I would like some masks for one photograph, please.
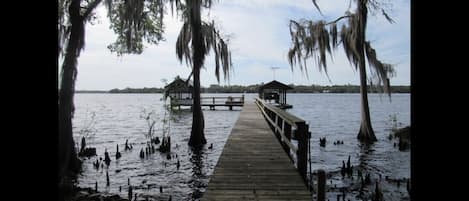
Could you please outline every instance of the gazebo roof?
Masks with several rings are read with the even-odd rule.
[[[192,81],[190,79],[188,83],[179,77],[176,77],[175,80],[164,87],[165,90],[170,91],[185,90],[189,88],[190,89],[194,88],[193,87]]]
[[[272,81],[261,86],[260,87],[259,89],[261,90],[268,89],[287,89],[285,90],[293,89],[293,88],[289,86],[275,80]]]
[[[179,77],[176,77],[173,82],[170,83],[164,87],[165,97],[166,97],[172,92],[176,92],[190,93],[193,89],[193,84],[191,80],[188,81],[190,82],[187,82]]]

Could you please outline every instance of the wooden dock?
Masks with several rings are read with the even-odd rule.
[[[312,200],[312,196],[305,183],[301,175],[274,134],[264,118],[263,113],[254,102],[245,102],[244,106],[234,127],[233,128],[209,182],[207,189],[201,200],[300,200]]]
[[[211,110],[215,110],[215,107],[223,106],[229,108],[230,111],[234,107],[243,107],[244,103],[244,95],[240,97],[230,97],[232,96],[224,97],[201,97],[201,106],[208,106]],[[193,99],[183,99],[171,98],[171,107],[190,106],[194,105],[193,104]]]

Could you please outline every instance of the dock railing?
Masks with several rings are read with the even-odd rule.
[[[235,97],[229,96],[227,97],[201,97],[201,104],[208,104],[221,105],[225,104],[226,105],[230,105],[243,104],[244,102],[244,96],[239,97]]]
[[[231,111],[233,106],[243,107],[244,103],[244,95],[243,95],[239,97],[227,96],[229,97],[202,97],[200,98],[201,102],[201,106],[209,106],[212,110],[216,106],[226,106],[230,108]],[[193,104],[193,99],[187,98],[183,99],[179,99],[171,97],[171,107],[180,106],[192,106]]]
[[[307,177],[307,167],[308,157],[309,141],[311,134],[309,131],[309,126],[305,122],[305,121],[289,113],[270,104],[259,98],[255,98],[255,102],[262,113],[264,117],[267,121],[270,127],[275,134],[281,145],[292,161],[295,162],[290,153],[294,153],[296,156],[296,166],[305,183],[309,184]],[[292,144],[292,139],[297,140],[297,147],[293,142]]]

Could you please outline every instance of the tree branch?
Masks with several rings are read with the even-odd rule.
[[[337,42],[337,44],[332,48],[336,48],[340,46],[339,45],[342,43],[343,39],[339,39],[341,40]],[[304,58],[310,58],[316,55],[310,54],[308,55],[304,55]],[[319,47],[317,47],[311,50],[313,51],[310,52],[314,52],[320,49],[319,48]]]
[[[327,25],[332,24],[337,22],[341,20],[342,19],[352,17],[352,15],[344,15],[346,16],[342,16],[331,22],[324,24]]]
[[[88,18],[88,14],[89,16],[90,14],[99,4],[102,0],[97,0],[93,1],[93,2],[89,4],[87,9],[83,15],[82,18],[83,16],[83,20],[84,19]]]
[[[316,2],[316,0],[312,0],[312,1],[314,5],[318,10],[321,15],[323,15],[319,7]]]
[[[193,75],[193,71],[192,70],[186,81],[186,84],[188,84],[190,79],[192,76]]]
[[[224,42],[225,42],[224,38],[220,35],[218,30],[213,26],[213,28],[215,31],[214,32],[216,36],[218,39],[222,39],[223,41]],[[204,26],[206,26],[210,27],[210,24],[206,23],[207,22],[202,22]]]
[[[335,23],[345,18],[348,18],[353,16],[351,15],[344,15],[346,16],[342,16],[333,21],[329,22],[323,25],[326,25],[324,26],[329,25]],[[290,20],[290,24],[293,23],[297,25],[298,26],[303,26],[300,23],[304,24],[303,23],[305,22],[301,22],[299,23],[293,20]],[[310,20],[304,20],[307,21],[312,21]]]

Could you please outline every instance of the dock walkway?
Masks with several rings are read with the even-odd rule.
[[[201,200],[291,200],[312,200],[312,196],[299,173],[269,127],[261,112],[254,102],[246,101],[235,125],[233,128],[209,182],[207,189]]]

